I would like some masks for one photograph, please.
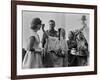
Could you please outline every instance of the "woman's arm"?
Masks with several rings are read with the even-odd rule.
[[[85,26],[83,26],[83,27],[75,32],[75,36],[77,36],[80,32],[84,30]]]
[[[76,31],[76,36],[87,27],[87,23],[86,25],[85,21],[82,21],[83,27],[80,29]]]
[[[35,38],[36,37],[32,36],[29,38],[28,45],[28,50],[31,51],[35,51],[35,49],[33,48],[35,40]]]

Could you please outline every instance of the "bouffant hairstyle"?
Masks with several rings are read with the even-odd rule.
[[[37,29],[37,25],[41,25],[42,21],[41,22],[40,18],[33,18],[32,22],[31,23],[31,29],[33,29],[33,30]]]

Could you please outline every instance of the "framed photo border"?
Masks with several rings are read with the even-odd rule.
[[[72,4],[57,3],[41,2],[25,1],[11,1],[11,78],[12,80],[19,79],[24,79],[35,78],[39,78],[54,77],[68,76],[72,76],[85,75],[92,75],[97,74],[97,6],[95,5],[88,5]],[[17,14],[16,16],[17,10],[17,5],[24,5],[43,6],[56,7],[71,8],[77,8],[90,9],[94,9],[94,71],[79,72],[65,73],[60,73],[44,74],[28,75],[17,75]]]

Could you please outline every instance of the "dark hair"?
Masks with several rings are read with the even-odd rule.
[[[33,29],[33,30],[37,29],[37,25],[41,25],[42,20],[41,22],[40,18],[33,18],[32,22],[31,23],[31,29]]]
[[[64,32],[63,31],[62,35],[64,39],[66,38],[65,35],[66,35],[65,30],[62,28],[58,28],[58,32],[60,33],[61,31],[62,29]],[[59,38],[60,36],[60,35],[59,33]]]
[[[66,38],[66,34],[65,29],[62,28],[63,31],[62,35],[64,39]]]
[[[49,22],[51,22],[55,23],[55,21],[53,20],[49,20]]]

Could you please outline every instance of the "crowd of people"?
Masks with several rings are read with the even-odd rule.
[[[68,40],[66,40],[66,32],[64,28],[58,28],[57,32],[55,29],[55,22],[54,20],[50,20],[49,23],[49,30],[45,31],[45,24],[42,24],[42,20],[39,18],[34,18],[31,23],[31,29],[33,34],[29,37],[27,44],[27,50],[23,49],[22,48],[23,53],[22,51],[23,56],[22,61],[23,64],[22,65],[23,68],[40,68],[57,67],[62,67],[79,66],[87,66],[89,54],[88,48],[88,44],[86,39],[83,33],[82,34],[83,29],[87,26],[85,24],[81,29],[73,31],[70,31],[68,35]],[[42,48],[39,47],[40,42],[41,42],[38,34],[37,31],[39,31],[42,26],[43,35],[42,42]]]

